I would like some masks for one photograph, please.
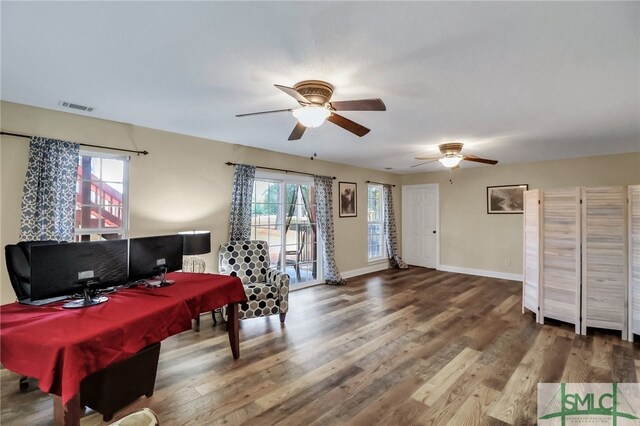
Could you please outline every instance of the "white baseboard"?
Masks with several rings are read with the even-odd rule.
[[[385,260],[384,262],[376,263],[364,268],[361,268],[344,272],[340,272],[340,275],[345,279],[354,277],[377,271],[384,270],[388,268],[388,262]],[[290,291],[294,291],[325,284],[324,282],[316,282],[312,283],[308,283],[296,284],[290,285]]]
[[[480,276],[503,279],[517,281],[523,281],[523,274],[517,274],[494,271],[460,267],[456,266],[444,265],[441,264],[438,269],[443,271],[450,272],[467,274],[472,275]]]
[[[363,268],[356,269],[348,271],[342,272],[340,273],[342,277],[346,279],[362,275],[369,273],[387,269],[388,267],[388,262],[386,259],[384,262],[376,263]]]

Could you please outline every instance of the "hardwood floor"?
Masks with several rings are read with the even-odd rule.
[[[521,314],[521,283],[511,281],[442,272],[423,268],[413,268],[404,271],[388,270],[351,279],[346,287],[319,286],[292,292],[285,328],[280,326],[278,316],[241,321],[241,359],[233,361],[223,323],[213,327],[210,316],[202,316],[201,333],[188,331],[163,341],[155,393],[150,399],[142,398],[116,414],[115,420],[145,405],[158,413],[163,425],[337,425],[416,425],[449,424],[525,425],[536,423],[536,387],[538,382],[637,382],[640,375],[640,345],[622,341],[619,334],[590,329],[588,336],[575,335],[571,324],[537,325],[530,314]],[[49,425],[53,399],[35,388],[25,394],[18,393],[18,375],[1,370],[1,425]],[[94,412],[82,418],[82,425],[102,425],[102,416]]]

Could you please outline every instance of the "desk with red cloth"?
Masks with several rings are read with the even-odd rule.
[[[79,424],[80,411],[79,396],[80,382],[90,374],[131,356],[149,345],[159,342],[170,336],[191,329],[191,320],[201,313],[228,305],[228,332],[234,360],[239,357],[237,303],[247,301],[241,281],[236,277],[211,274],[197,274],[176,272],[167,274],[167,279],[176,280],[174,285],[156,288],[134,287],[109,294],[109,300],[105,303],[80,309],[62,309],[63,302],[37,307],[14,303],[0,306],[0,360],[5,368],[25,376],[36,378],[42,391],[54,394],[54,415],[56,424]]]

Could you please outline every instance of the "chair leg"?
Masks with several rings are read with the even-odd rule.
[[[212,309],[211,314],[213,320],[213,324],[216,325],[217,325],[216,315],[215,314],[215,310],[213,310]]]
[[[193,326],[193,330],[196,332],[199,332],[200,330],[200,316],[198,315],[194,320]]]
[[[19,389],[21,393],[24,393],[28,391],[29,385],[28,377],[24,376],[21,376],[19,380]]]
[[[280,322],[283,323],[285,322],[286,313],[281,313],[279,314],[280,318]]]
[[[222,320],[225,322],[227,322],[228,316],[227,310],[227,306],[226,305],[221,308],[220,307],[220,312]]]

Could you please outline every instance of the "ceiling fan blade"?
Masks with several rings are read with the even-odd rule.
[[[369,129],[342,116],[334,113],[333,113],[326,119],[329,121],[355,134],[360,137],[365,135],[371,131]]]
[[[290,108],[288,109],[272,110],[268,111],[256,112],[251,113],[237,114],[236,117],[243,117],[248,116],[265,114],[272,113],[289,111],[289,112],[293,110]]]
[[[276,84],[274,86],[281,90],[295,99],[300,103],[304,105],[312,104],[312,102],[310,101],[293,88]]]
[[[498,162],[499,161],[495,160],[486,159],[471,155],[465,155],[464,157],[463,155],[463,160],[481,163],[493,165],[497,164]]]
[[[414,157],[415,159],[420,160],[437,160],[441,158],[441,156],[432,156],[430,157]]]
[[[368,99],[356,100],[342,101],[330,102],[332,108],[337,111],[386,111],[386,107],[383,101],[378,98],[373,99]]]
[[[417,167],[420,166],[437,161],[438,161],[437,159],[434,159],[427,161],[414,165],[411,166],[411,168]]]
[[[306,130],[306,127],[298,122],[291,133],[288,139],[289,141],[302,139],[301,138]]]

